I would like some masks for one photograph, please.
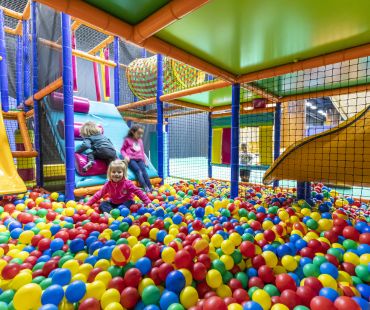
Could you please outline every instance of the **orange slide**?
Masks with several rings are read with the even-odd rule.
[[[10,148],[3,120],[3,116],[0,111],[0,146],[1,144],[0,153],[0,195],[11,194],[23,193],[27,191],[26,187],[23,181],[18,174],[14,162]]]
[[[293,144],[286,149],[266,172],[263,178],[263,183],[268,184],[275,180],[290,180],[320,182],[342,186],[359,186],[370,187],[370,107],[369,105],[360,112],[343,122],[338,126],[326,131],[306,138]]]

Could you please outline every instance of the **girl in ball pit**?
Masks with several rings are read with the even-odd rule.
[[[142,138],[144,131],[143,127],[135,124],[130,129],[124,141],[123,145],[121,149],[121,153],[123,157],[128,163],[129,167],[135,174],[139,182],[144,189],[145,192],[152,192],[152,187],[146,168],[148,165],[147,161],[145,157],[144,148]]]
[[[133,198],[135,194],[137,196],[143,201],[143,203],[149,207],[153,207],[151,202],[147,195],[134,185],[131,181],[127,179],[127,165],[125,161],[119,160],[115,160],[110,163],[107,173],[108,182],[97,192],[90,198],[86,204],[90,206],[97,202],[106,195],[109,195],[111,201],[103,201],[100,203],[99,210],[107,215],[114,209],[121,205],[124,205],[129,208],[129,207],[134,204]]]

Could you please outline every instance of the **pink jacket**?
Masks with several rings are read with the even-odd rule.
[[[87,205],[91,205],[98,201],[103,197],[108,194],[113,204],[121,204],[125,202],[133,199],[134,195],[138,196],[142,200],[145,205],[151,203],[150,199],[138,188],[129,180],[124,179],[119,182],[108,181],[102,188],[91,197],[87,203]]]
[[[127,157],[130,159],[141,160],[146,161],[142,139],[136,140],[132,138],[128,137],[124,140],[124,141],[123,145],[121,149],[121,153],[124,158]]]

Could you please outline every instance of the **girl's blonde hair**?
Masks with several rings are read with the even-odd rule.
[[[101,134],[101,130],[95,122],[89,121],[85,123],[84,123],[82,127],[80,129],[80,135],[83,137],[88,137]]]
[[[128,167],[127,162],[119,159],[115,159],[117,160],[112,161],[109,166],[107,172],[107,176],[108,180],[111,180],[111,173],[113,169],[121,169],[123,172],[123,178],[126,179],[127,179],[127,171]]]

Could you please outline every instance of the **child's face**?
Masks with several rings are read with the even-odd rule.
[[[137,140],[142,138],[144,133],[144,130],[141,128],[139,128],[134,134],[134,138],[137,139]]]
[[[118,168],[113,168],[111,171],[111,176],[110,176],[112,181],[114,182],[118,182],[122,180],[124,175],[124,173],[122,169]]]

